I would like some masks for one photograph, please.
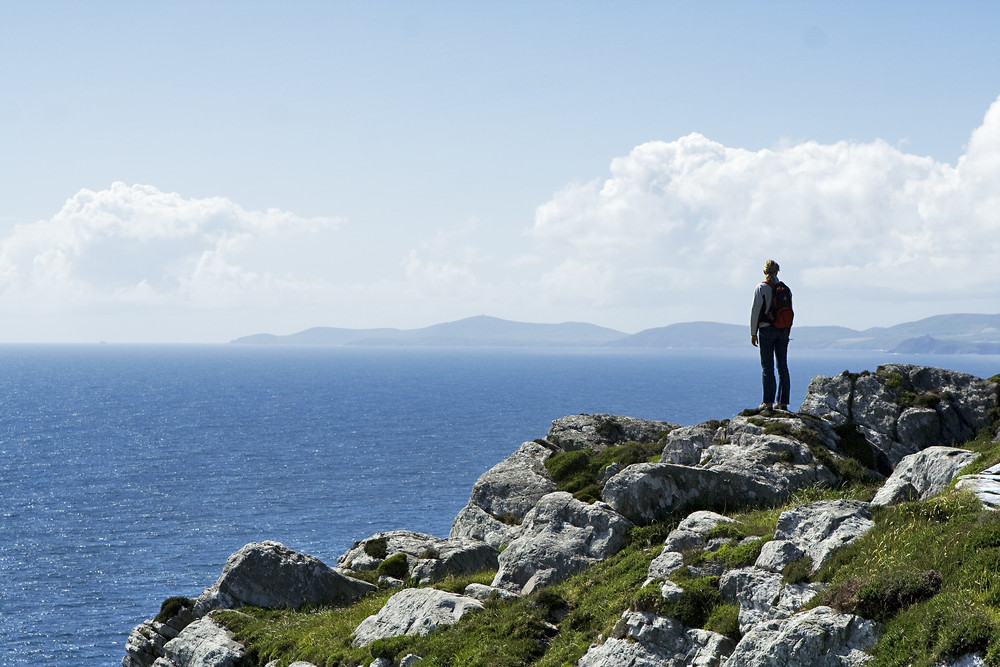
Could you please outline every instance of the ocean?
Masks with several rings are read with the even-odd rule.
[[[755,351],[677,350],[424,349],[97,345],[93,346],[0,346],[0,666],[119,665],[130,628],[156,614],[165,597],[196,596],[217,579],[228,556],[250,541],[276,540],[331,564],[356,541],[385,530],[408,529],[445,537],[478,476],[527,441],[544,436],[554,418],[581,413],[608,413],[687,424],[730,417],[760,403],[760,373]],[[987,377],[1000,372],[1000,357],[798,352],[790,352],[793,406],[800,404],[812,376],[874,369],[880,363],[893,362],[940,366]]]

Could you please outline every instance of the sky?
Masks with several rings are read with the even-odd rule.
[[[0,1],[0,343],[220,343],[255,333],[289,334],[316,326],[417,328],[477,315],[527,322],[589,322],[628,333],[689,321],[748,323],[752,293],[766,258],[776,259],[795,297],[796,325],[839,325],[861,330],[955,312],[1000,313],[1000,2],[785,2],[404,1]]]

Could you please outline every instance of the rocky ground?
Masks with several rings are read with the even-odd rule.
[[[687,515],[665,540],[662,551],[650,564],[647,583],[668,601],[680,591],[668,578],[692,550],[715,550],[735,539],[714,537],[720,525],[733,521],[722,513],[746,506],[779,506],[800,489],[837,484],[854,467],[885,482],[872,502],[829,500],[803,504],[781,514],[774,538],[764,544],[753,566],[718,571],[721,596],[739,609],[739,641],[647,611],[626,610],[612,636],[596,642],[578,663],[581,667],[715,665],[729,666],[861,665],[881,632],[876,622],[824,606],[801,607],[823,591],[820,583],[786,583],[782,574],[792,563],[806,563],[815,572],[836,552],[872,528],[872,507],[931,497],[945,489],[976,455],[960,447],[996,419],[998,384],[960,373],[906,365],[885,365],[876,372],[815,378],[798,413],[746,414],[724,421],[687,426],[608,415],[577,415],[556,420],[544,438],[526,443],[479,478],[446,539],[408,531],[385,532],[362,540],[340,557],[335,568],[273,542],[251,543],[229,558],[218,581],[195,599],[174,598],[156,618],[136,626],[128,640],[123,667],[193,667],[249,664],[247,652],[212,616],[213,610],[249,606],[283,608],[347,604],[371,593],[377,586],[351,576],[364,571],[382,571],[381,584],[401,587],[381,609],[358,626],[353,635],[354,646],[365,646],[380,638],[425,633],[479,611],[490,596],[522,596],[559,581],[621,551],[631,528]],[[659,461],[607,466],[597,483],[600,499],[586,502],[559,488],[545,464],[551,456],[576,451],[600,452],[625,442],[662,443]],[[989,506],[1000,504],[1000,465],[957,481]],[[461,595],[432,587],[444,577],[496,570],[492,585],[472,585]],[[372,665],[390,667],[392,662],[380,657]],[[420,656],[408,656],[399,665],[414,664]],[[404,579],[420,583],[421,588],[403,587]],[[963,665],[982,658],[965,655]]]

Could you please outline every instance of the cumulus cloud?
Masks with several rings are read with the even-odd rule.
[[[290,332],[313,326],[421,326],[480,313],[530,321],[588,321],[629,331],[692,320],[746,321],[750,294],[765,259],[776,258],[796,295],[797,322],[867,328],[947,312],[998,312],[1000,290],[1000,98],[971,135],[964,154],[954,165],[911,154],[882,141],[790,144],[758,151],[726,146],[696,132],[672,141],[650,141],[611,161],[607,176],[567,186],[536,208],[533,224],[520,236],[475,220],[418,231],[424,235],[406,243],[387,237],[395,227],[351,226],[336,218],[306,218],[283,210],[250,211],[223,197],[188,198],[147,185],[116,183],[102,191],[80,190],[51,218],[17,226],[0,243],[0,299],[8,332],[21,320],[23,332],[37,332],[39,320],[65,327],[67,312],[87,319],[93,333],[116,327],[124,339],[154,339],[177,319],[176,340],[190,339],[214,317],[215,329],[235,336],[259,331]],[[242,320],[223,321],[239,310]],[[103,312],[116,317],[97,323]]]
[[[579,305],[615,304],[624,308],[663,309],[664,323],[686,319],[742,321],[746,298],[766,257],[780,261],[784,277],[799,288],[801,308],[813,311],[812,323],[866,327],[908,313],[956,312],[959,308],[995,313],[1000,302],[1000,203],[996,183],[1000,182],[1000,100],[996,101],[971,137],[965,154],[955,166],[907,153],[882,141],[825,145],[812,142],[759,151],[727,147],[699,134],[638,145],[629,155],[612,160],[609,177],[567,187],[537,209],[531,233],[539,258],[546,266],[540,281],[555,299],[574,299]]]
[[[118,183],[103,191],[80,190],[52,218],[18,226],[0,244],[0,270],[5,298],[46,312],[106,307],[118,304],[210,308],[271,299],[277,302],[288,297],[289,292],[308,290],[309,257],[290,249],[290,242],[309,248],[300,241],[324,237],[336,229],[340,220],[328,218],[303,218],[282,210],[250,211],[223,197],[196,199],[160,191],[153,186]]]

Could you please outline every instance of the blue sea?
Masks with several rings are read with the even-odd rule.
[[[92,346],[0,346],[0,665],[119,665],[130,628],[157,613],[161,602],[172,595],[196,596],[217,579],[228,556],[248,542],[269,538],[333,564],[356,541],[383,530],[410,529],[445,537],[478,476],[525,442],[545,435],[553,419],[576,413],[609,413],[688,424],[730,417],[759,403],[759,368],[754,348],[738,351],[490,349],[383,349],[96,345]],[[956,369],[987,377],[1000,372],[1000,356],[910,356],[864,353],[798,353],[792,348],[792,404],[797,407],[812,376],[870,369],[883,362],[908,362]]]

